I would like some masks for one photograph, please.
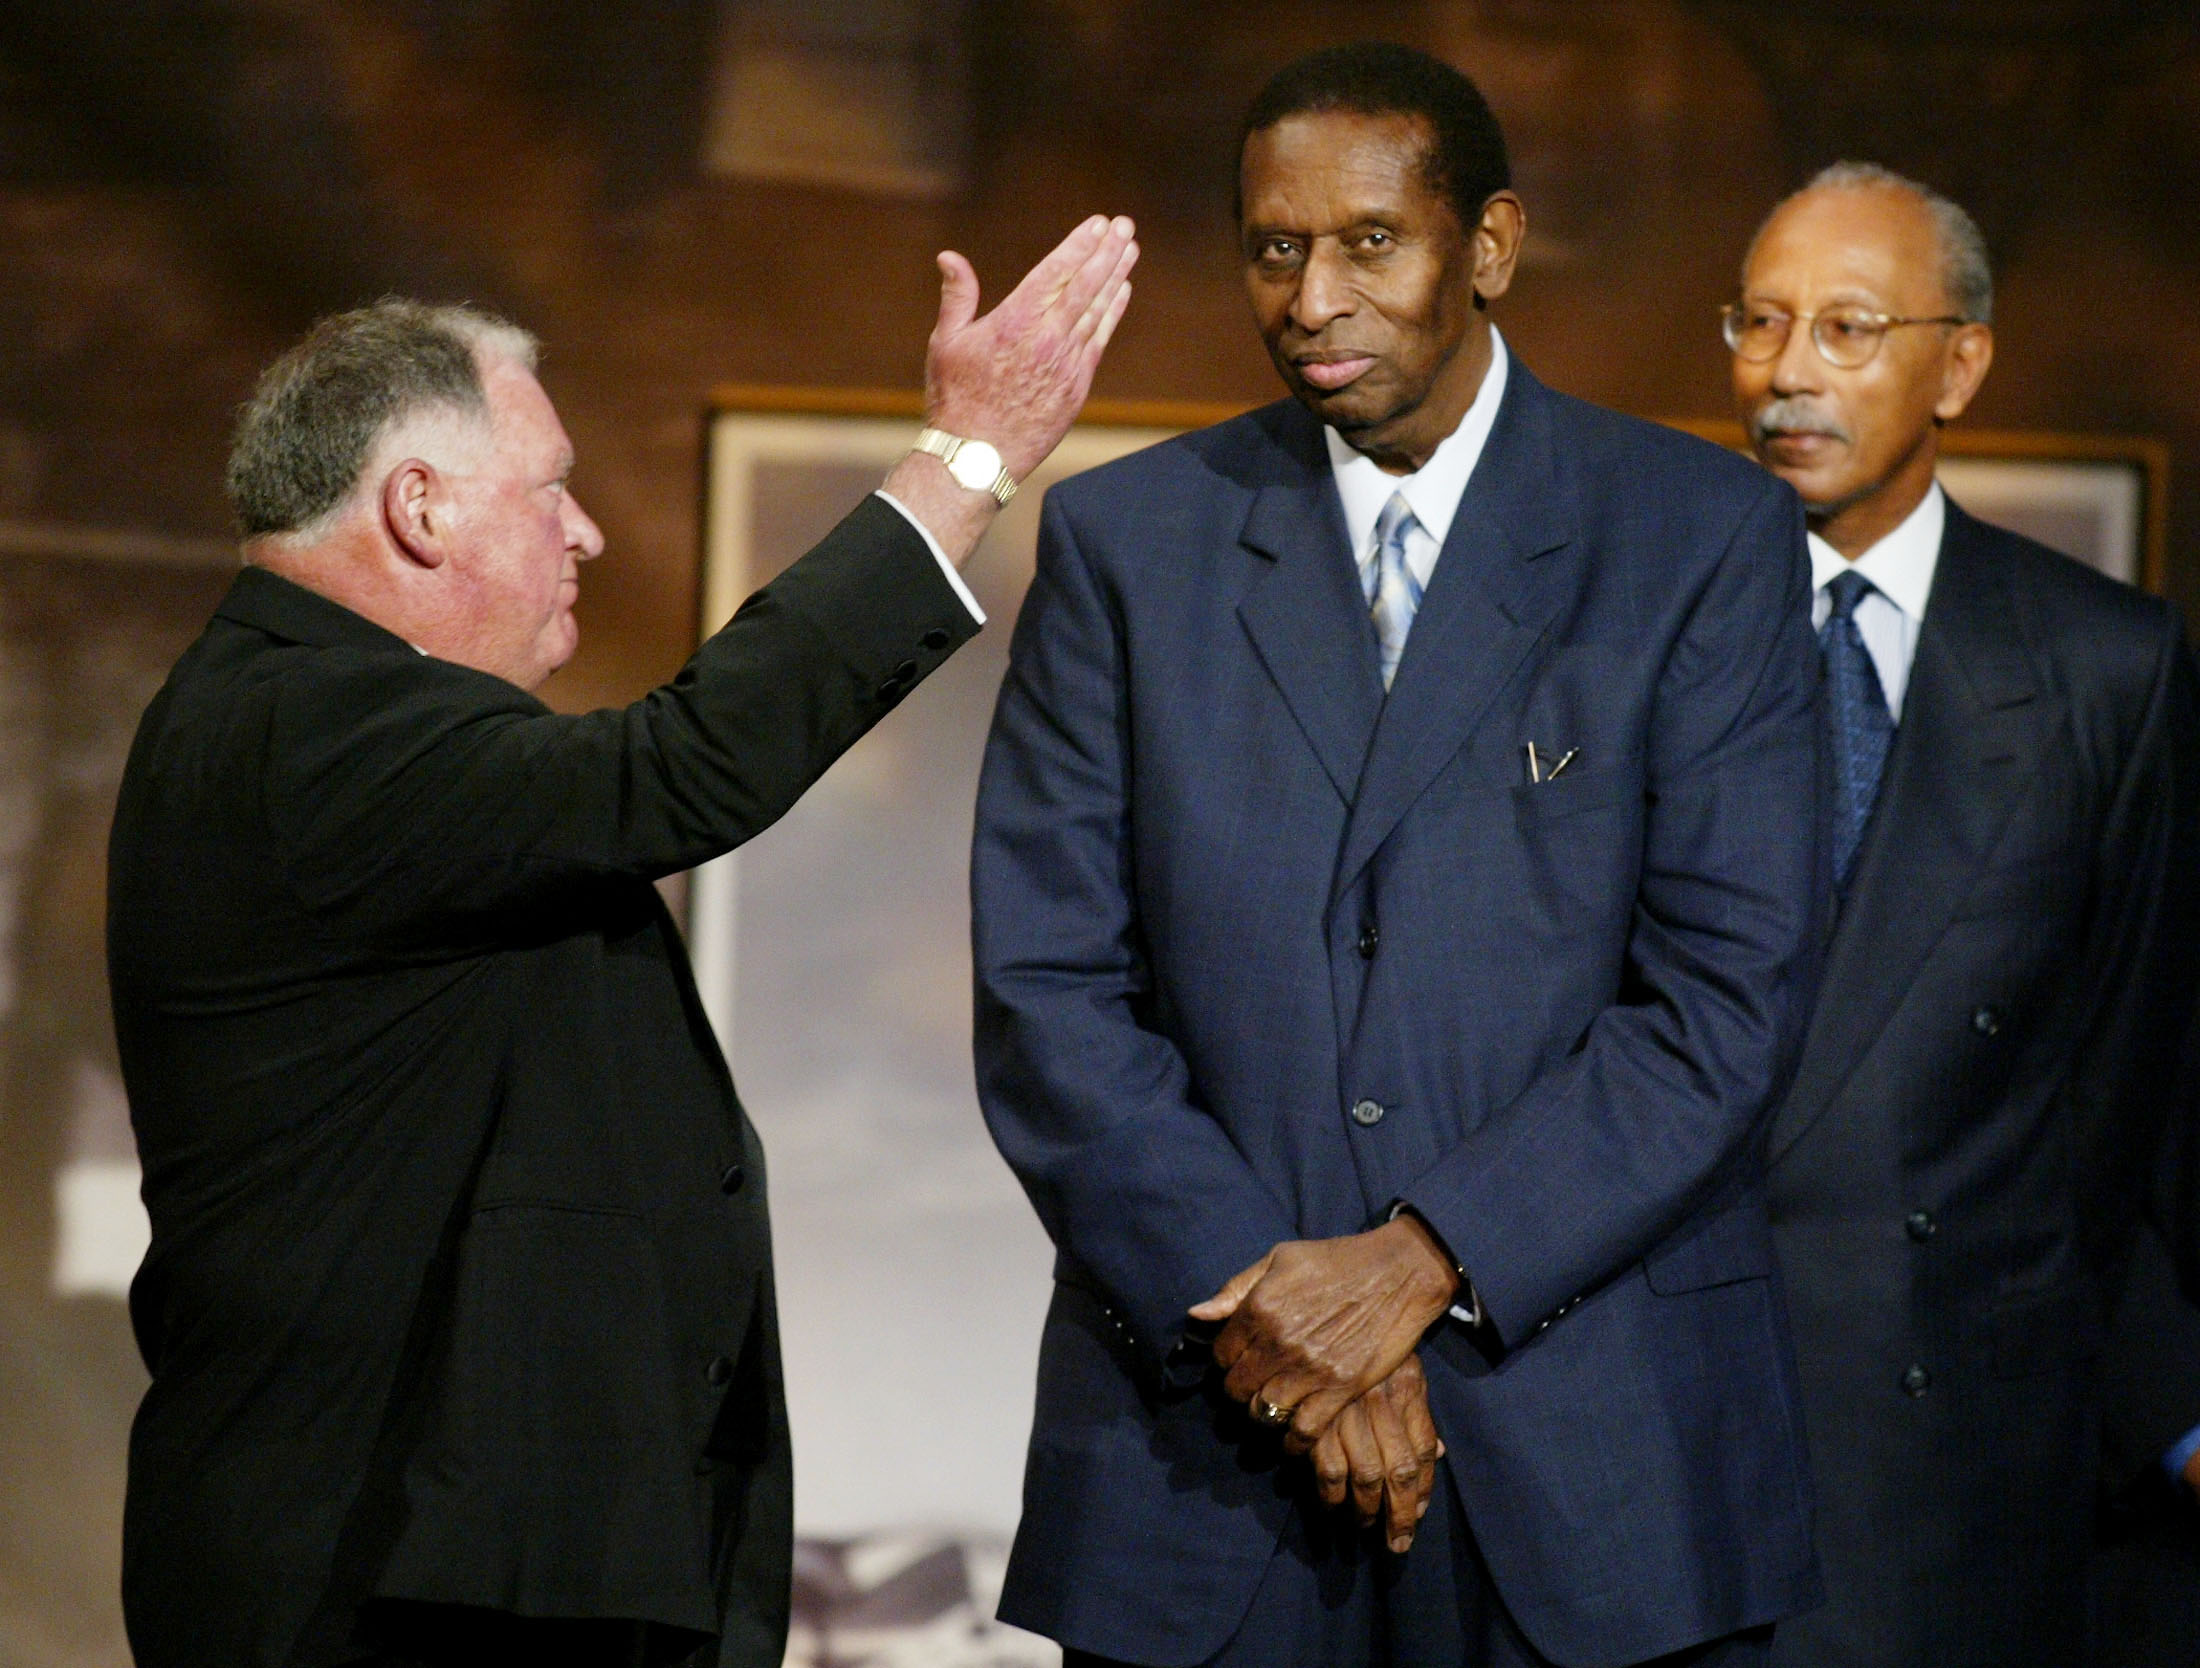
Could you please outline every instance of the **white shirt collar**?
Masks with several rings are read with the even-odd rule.
[[[1937,480],[1907,518],[1852,563],[1814,532],[1807,535],[1814,590],[1822,591],[1836,575],[1853,567],[1912,622],[1922,621],[1936,568],[1945,526],[1947,500]]]
[[[1458,425],[1419,471],[1402,477],[1385,473],[1377,464],[1351,448],[1332,427],[1323,429],[1353,551],[1357,558],[1372,549],[1376,523],[1391,494],[1400,492],[1439,553],[1495,421],[1507,383],[1509,354],[1494,324],[1490,329],[1491,361],[1474,400]]]

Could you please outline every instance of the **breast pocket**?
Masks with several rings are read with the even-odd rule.
[[[1596,811],[1632,805],[1639,810],[1644,790],[1641,754],[1633,754],[1598,764],[1573,764],[1541,780],[1518,783],[1512,791],[1517,812],[1524,824],[1561,819]]]
[[[1636,754],[1601,765],[1575,766],[1541,782],[1516,784],[1511,795],[1522,866],[1523,896],[1544,906],[1551,921],[1569,927],[1591,927],[1631,916],[1640,855],[1644,809],[1642,759]]]

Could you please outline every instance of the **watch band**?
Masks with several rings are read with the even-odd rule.
[[[919,431],[912,449],[935,456],[952,469],[958,455],[967,447],[983,445],[990,451],[995,450],[987,443],[974,441],[927,425]],[[959,474],[958,481],[989,493],[999,506],[1006,506],[1016,493],[1019,484],[1002,463],[990,483],[965,483]]]

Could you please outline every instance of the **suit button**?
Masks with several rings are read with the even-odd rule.
[[[936,652],[946,647],[951,639],[951,634],[946,628],[936,626],[925,631],[920,640],[922,647],[929,651]]]
[[[1357,951],[1363,960],[1372,960],[1379,945],[1379,930],[1372,922],[1362,926],[1357,941]]]
[[[1921,1365],[1912,1364],[1902,1375],[1900,1385],[1905,1394],[1914,1399],[1924,1396],[1932,1383],[1930,1372]]]
[[[738,1161],[728,1165],[722,1172],[719,1183],[722,1192],[729,1196],[740,1192],[745,1184],[745,1166]]]
[[[735,1364],[730,1357],[721,1356],[711,1360],[706,1369],[706,1376],[710,1384],[722,1387],[730,1382],[735,1372]]]
[[[919,673],[919,666],[914,659],[906,659],[894,669],[893,677],[896,681],[905,685],[913,684]]]
[[[898,700],[906,691],[907,686],[890,677],[881,683],[874,692],[876,700],[885,704],[891,704]]]
[[[1379,1103],[1371,1099],[1362,1099],[1353,1105],[1350,1111],[1350,1116],[1355,1122],[1364,1127],[1371,1127],[1381,1122],[1387,1110]]]
[[[1910,1212],[1905,1221],[1906,1232],[1912,1240],[1921,1244],[1933,1238],[1937,1232],[1937,1223],[1931,1213],[1922,1209]]]
[[[2002,1016],[1999,1010],[1991,1006],[1979,1006],[1972,1015],[1971,1022],[1973,1030],[1982,1037],[1993,1037],[2001,1030]]]

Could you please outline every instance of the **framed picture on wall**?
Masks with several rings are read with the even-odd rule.
[[[2166,581],[2169,448],[2157,438],[1968,430],[1958,427],[1943,432],[1938,476],[1949,495],[1975,516],[2032,538],[2121,580],[2160,594]],[[1747,444],[1740,424],[1723,421],[1679,421],[1673,425],[1739,450]]]
[[[118,1601],[126,1444],[146,1380],[123,1301],[150,1237],[110,1016],[105,940],[107,839],[120,779],[140,714],[222,597],[239,565],[232,541],[175,534],[0,518],[0,1532],[14,1551],[0,1557],[0,1659],[29,1668],[129,1661]]]
[[[798,1520],[813,1564],[835,1546],[917,1545],[942,1525],[962,1530],[973,1583],[982,1588],[1016,1519],[1039,1331],[1051,1289],[1052,1248],[982,1126],[971,1072],[967,864],[979,762],[1018,607],[1032,574],[1041,500],[1049,483],[1232,413],[1234,408],[1098,401],[1001,514],[963,571],[988,625],[838,762],[777,827],[689,877],[685,924],[700,994],[768,1151],[788,1402],[803,1460]],[[851,510],[909,448],[922,419],[917,395],[734,388],[719,393],[709,424],[699,627],[705,635]]]

